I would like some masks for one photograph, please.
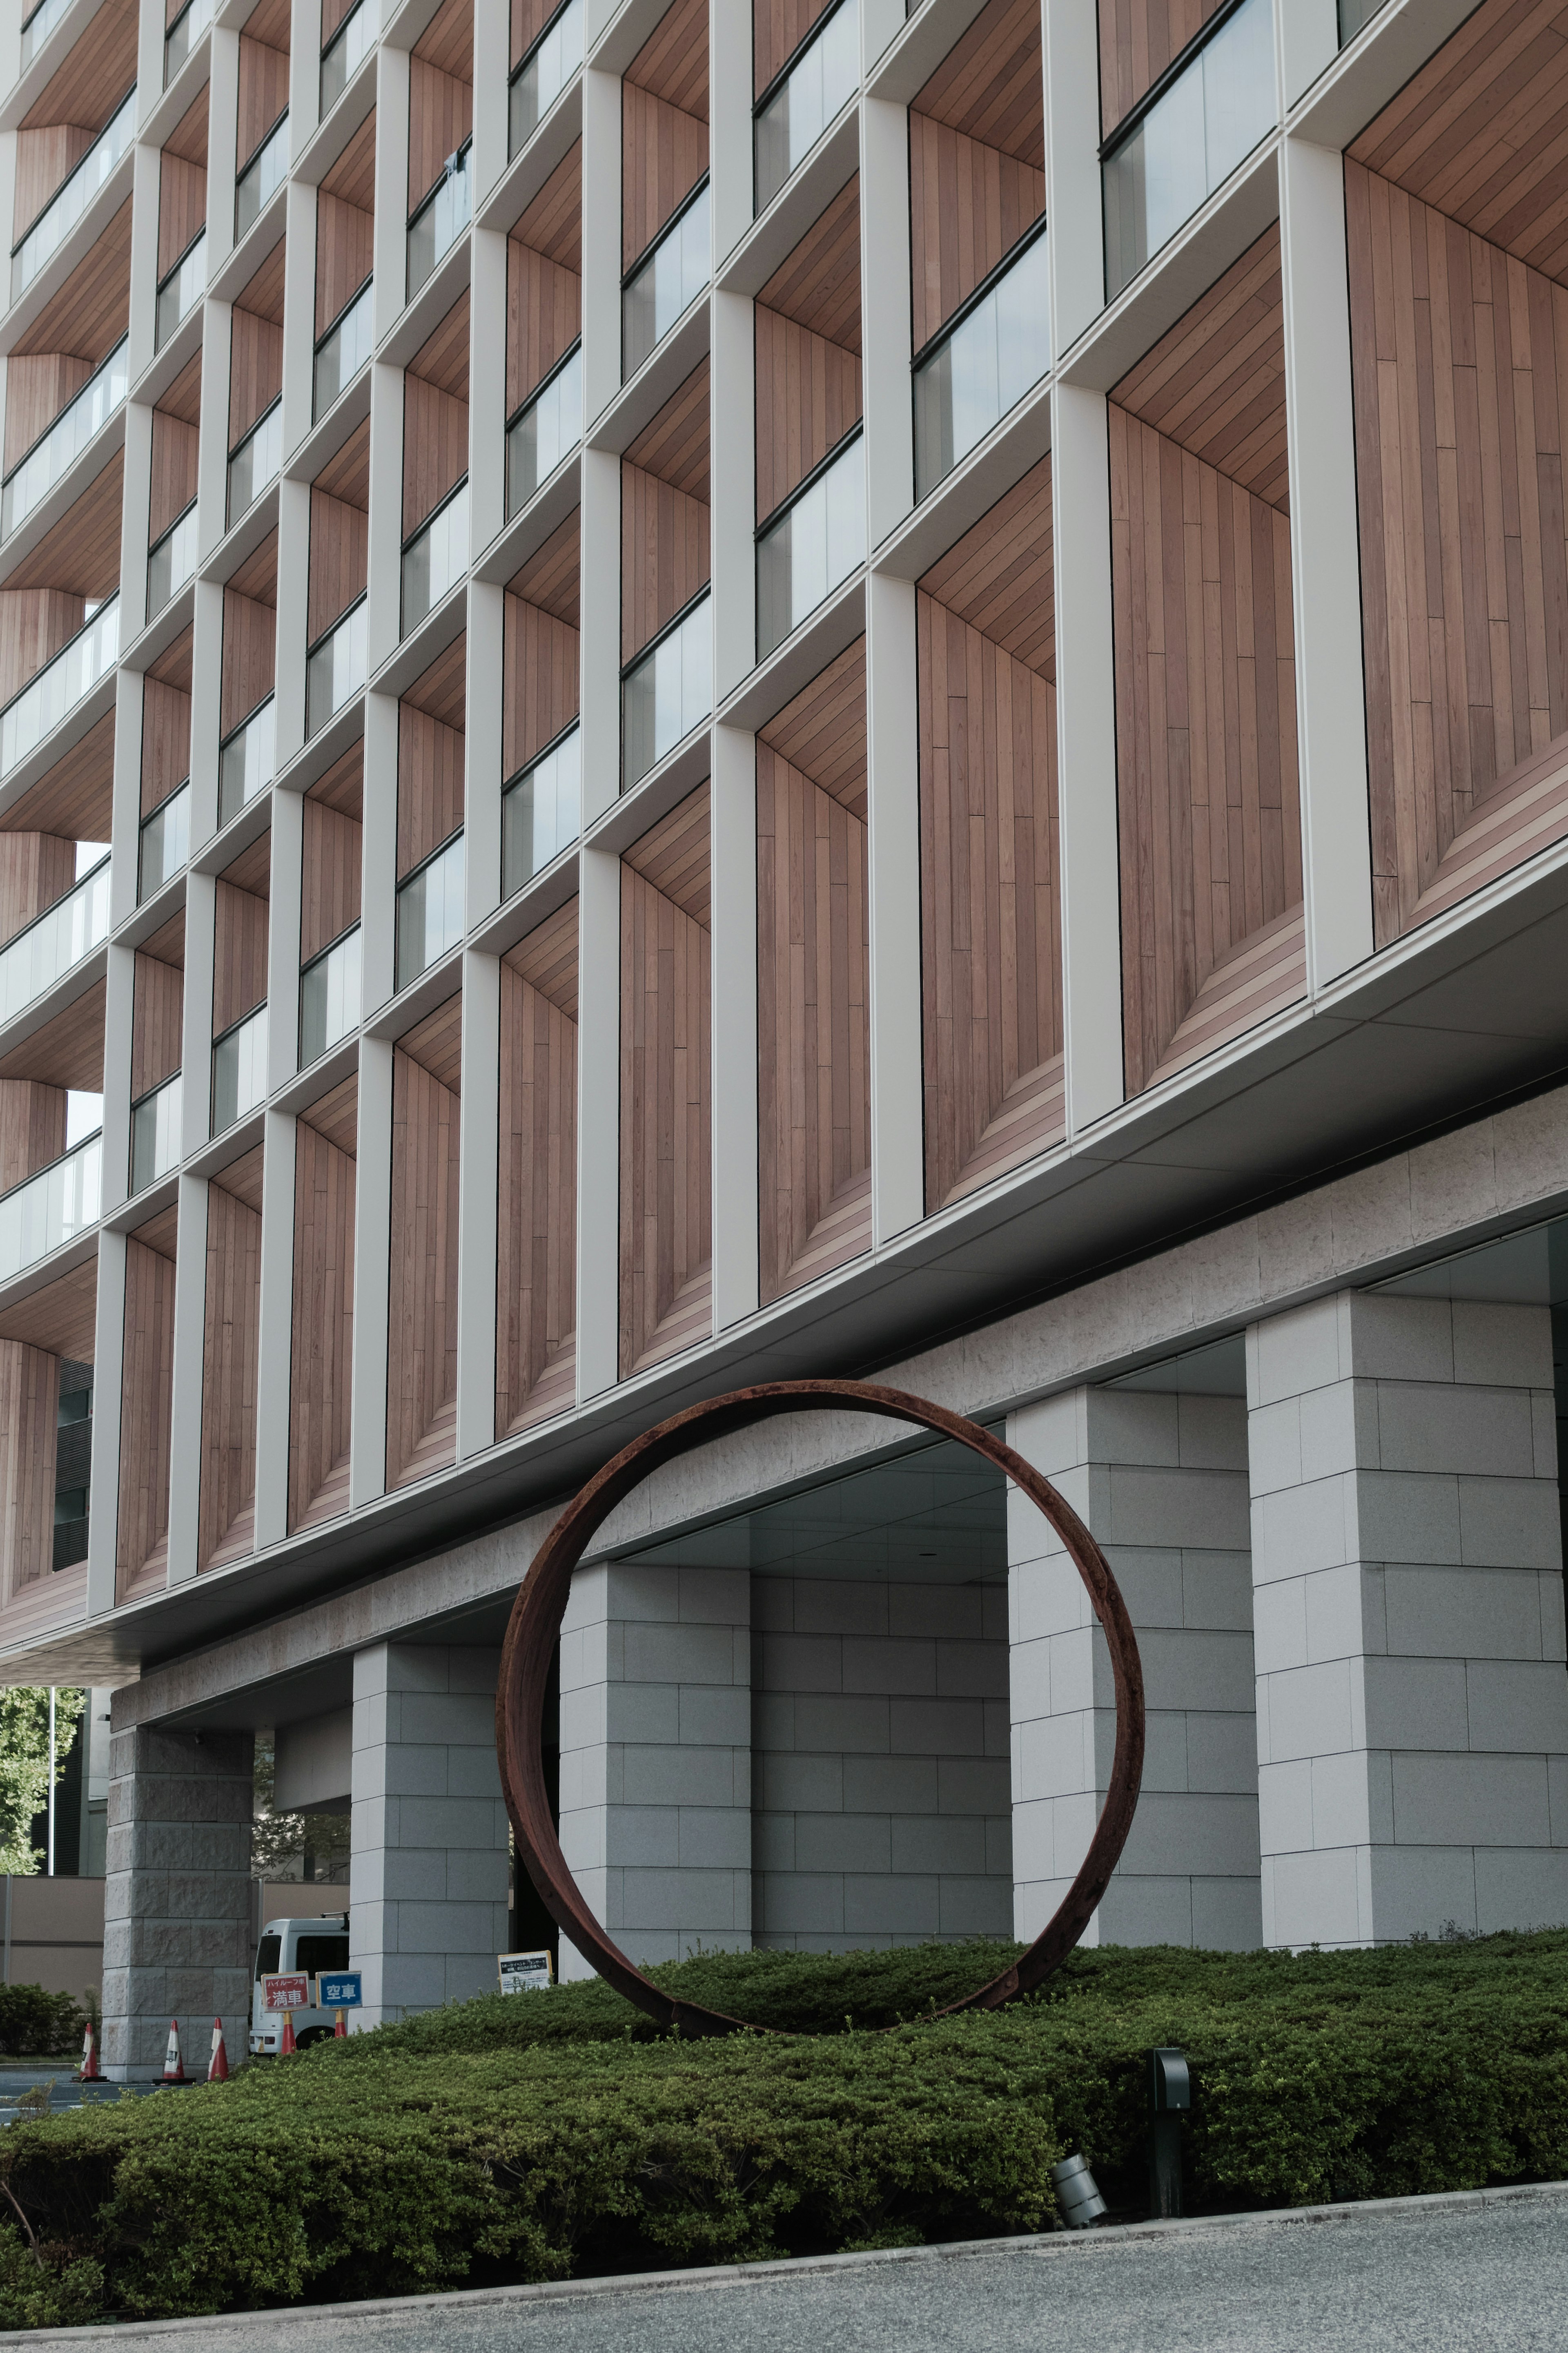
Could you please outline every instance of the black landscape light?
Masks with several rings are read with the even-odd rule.
[[[1063,2220],[1068,2229],[1089,2228],[1105,2215],[1107,2207],[1083,2155],[1075,2153],[1051,2168],[1051,2178],[1057,2192]]]
[[[1191,2109],[1190,2075],[1184,2053],[1177,2048],[1157,2047],[1148,2052],[1151,2117],[1150,2137],[1150,2211],[1152,2219],[1175,2219],[1182,2215],[1181,2114]]]

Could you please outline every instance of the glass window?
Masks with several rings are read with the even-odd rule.
[[[349,1939],[346,1935],[331,1936],[315,1934],[299,1936],[296,1942],[295,1969],[313,1978],[319,1973],[349,1968]]]
[[[313,419],[321,419],[371,356],[373,334],[373,280],[368,279],[320,341],[316,351],[313,392]]]
[[[508,430],[508,515],[517,512],[581,439],[583,426],[583,386],[580,343],[520,410]]]
[[[131,1191],[133,1196],[177,1164],[180,1156],[181,1074],[176,1073],[132,1106]]]
[[[762,660],[866,558],[866,501],[863,438],[858,433],[849,447],[839,454],[795,498],[784,516],[759,537],[757,547],[757,657]]]
[[[1258,143],[1277,118],[1271,0],[1243,0],[1172,85],[1116,146],[1103,164],[1107,300],[1113,299]]]
[[[400,886],[397,895],[395,987],[401,991],[462,938],[465,927],[464,904],[464,836],[458,831]]]
[[[320,117],[323,120],[375,41],[379,20],[377,0],[358,0],[324,47],[321,66]]]
[[[471,212],[471,140],[448,159],[442,177],[410,220],[407,239],[407,300],[411,301],[437,265],[468,227]]]
[[[218,816],[220,828],[272,781],[275,765],[275,703],[270,696],[221,744],[219,764]]]
[[[1369,24],[1385,4],[1385,0],[1339,0],[1339,41],[1342,47],[1345,46]]]
[[[100,605],[73,638],[16,695],[0,714],[0,776],[6,775],[33,750],[114,666],[118,659],[120,607],[117,594]]]
[[[281,1936],[276,1934],[267,1934],[259,1939],[257,1953],[255,1977],[258,1982],[263,1976],[279,1974],[281,1950]]]
[[[200,297],[205,286],[205,228],[196,237],[158,288],[155,322],[155,348],[161,349]]]
[[[71,0],[39,0],[39,4],[25,20],[21,37],[21,60],[23,69],[29,65],[51,33],[61,20]]]
[[[503,797],[502,897],[511,895],[578,837],[580,827],[580,731],[575,725],[508,786]]]
[[[39,502],[124,401],[128,385],[128,341],[124,338],[6,477],[0,498],[0,535],[8,535]]]
[[[106,853],[81,881],[0,949],[0,1021],[8,1020],[34,1001],[106,938],[109,927],[110,862]]]
[[[468,508],[466,479],[408,542],[404,551],[402,582],[402,634],[405,636],[426,617],[467,572],[468,561]]]
[[[815,142],[857,90],[860,78],[858,0],[843,0],[757,112],[755,123],[754,210],[760,214],[788,180]]]
[[[101,1213],[101,1134],[94,1134],[51,1164],[0,1197],[0,1279],[5,1279],[44,1257],[99,1220]]]
[[[189,852],[190,788],[187,779],[142,823],[140,843],[139,901],[150,897],[185,865]]]
[[[282,184],[289,162],[288,112],[286,109],[258,150],[247,163],[237,185],[235,241],[238,245],[271,196]]]
[[[147,618],[152,619],[195,574],[198,546],[198,510],[195,501],[148,553]]]
[[[357,924],[302,969],[300,979],[300,1066],[304,1069],[357,1027],[361,1017],[361,934]]]
[[[509,110],[509,160],[517,154],[584,60],[583,0],[566,0],[514,71],[510,84]]]
[[[135,124],[135,89],[134,84],[104,130],[66,179],[15,248],[12,268],[12,299],[19,296],[75,226],[132,143]]]
[[[668,227],[647,259],[639,265],[623,292],[623,378],[630,378],[708,284],[710,272],[710,246],[708,184],[705,180],[693,198]]]
[[[629,786],[645,775],[711,712],[711,617],[707,591],[656,646],[627,669],[623,684],[623,784]]]
[[[1005,263],[987,290],[942,336],[935,350],[917,362],[914,383],[917,499],[925,495],[1046,374],[1050,364],[1047,241],[1042,232],[1015,259]]]
[[[367,672],[367,601],[363,596],[308,653],[306,734],[311,736],[353,698],[364,684]]]
[[[230,456],[228,470],[228,522],[230,526],[252,505],[260,492],[278,475],[281,459],[281,405],[279,396],[271,406]]]
[[[187,0],[187,4],[168,30],[165,40],[164,84],[166,88],[195,47],[216,15],[216,0]]]
[[[265,1003],[232,1027],[213,1046],[211,1134],[216,1136],[265,1100],[267,1080],[268,1008]]]

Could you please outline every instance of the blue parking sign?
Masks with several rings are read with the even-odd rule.
[[[345,2009],[363,2006],[363,1973],[357,1970],[330,1973],[322,1972],[318,1975],[318,2006],[322,2009]]]

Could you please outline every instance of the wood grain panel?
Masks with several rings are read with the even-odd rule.
[[[1036,0],[990,0],[912,100],[913,108],[925,117],[1042,171],[1045,164],[1041,11]]]
[[[69,352],[98,364],[126,332],[129,312],[132,202],[129,196],[56,294],[44,306],[15,344],[12,355]]]
[[[153,417],[151,499],[149,522],[149,545],[154,545],[196,495],[199,437],[197,427],[156,409]]]
[[[1112,403],[1110,413],[1126,1084],[1130,1095],[1153,1082],[1208,978],[1243,944],[1300,906],[1301,885],[1289,531],[1286,517]],[[1280,979],[1268,1011],[1300,995],[1305,974],[1295,968]],[[1237,1011],[1238,1029],[1263,1016],[1250,996]]]
[[[580,699],[579,632],[521,597],[508,595],[505,603],[505,658],[503,726],[503,775],[510,778],[537,755],[578,713]]]
[[[1564,172],[1565,136],[1568,132],[1568,26],[1558,0],[1485,0],[1347,151],[1352,158],[1559,283],[1568,282],[1568,184]]]
[[[174,1073],[182,1065],[184,971],[148,954],[137,953],[134,958],[133,1010],[131,1097],[133,1103]]]
[[[34,1081],[0,1079],[0,1191],[6,1190],[59,1157],[66,1148],[67,1089]]]
[[[859,181],[858,172],[850,178],[758,292],[756,301],[847,350],[858,353],[861,348]]]
[[[710,514],[708,503],[685,492],[626,460],[622,463],[622,660],[630,660],[710,579]]]
[[[409,94],[408,209],[411,216],[441,176],[447,159],[461,149],[472,130],[471,68],[464,79],[442,71],[416,52],[409,62]]]
[[[282,327],[237,304],[231,312],[231,350],[228,434],[231,451],[280,394],[282,375]]]
[[[1102,133],[1107,137],[1215,13],[1223,0],[1099,0]]]
[[[308,803],[316,802],[351,817],[357,822],[363,821],[363,748],[362,739],[355,742],[310,789],[305,797]]]
[[[274,690],[276,649],[276,604],[241,594],[230,584],[224,591],[224,635],[220,732],[225,737]]]
[[[756,512],[759,523],[784,500],[861,418],[861,370],[858,353],[844,349],[758,303],[754,306],[756,409]]]
[[[14,239],[19,242],[75,167],[95,142],[100,131],[89,125],[61,122],[16,132],[14,209]]]
[[[405,691],[402,699],[405,704],[460,733],[464,731],[467,681],[467,632],[454,638]]]
[[[710,1003],[710,942],[708,931],[623,860],[621,886],[620,1162],[619,1366],[624,1377],[710,1335],[711,1329]]]
[[[912,326],[915,349],[921,349],[1045,211],[1044,172],[910,109]]]
[[[213,1028],[215,1039],[266,999],[269,902],[264,898],[220,878],[216,884],[216,901],[215,925]]]
[[[289,104],[289,55],[287,47],[274,47],[242,31],[239,39],[236,164],[237,175],[247,165]]]
[[[1543,275],[1348,160],[1346,183],[1373,843],[1374,935],[1381,945],[1568,829],[1568,538],[1563,484],[1568,294]]]
[[[710,928],[710,791],[707,779],[626,852],[626,861],[704,929]]]
[[[60,1360],[58,1355],[12,1339],[0,1340],[0,1560],[4,1566],[4,1589],[7,1599],[51,1574],[53,1566],[53,1535]]]
[[[320,338],[372,274],[374,245],[374,214],[322,192],[318,197],[315,334]]]
[[[0,831],[0,944],[7,942],[72,888],[75,881],[76,839],[37,832]]]
[[[37,1346],[71,1361],[90,1364],[94,1357],[98,1264],[95,1254],[39,1290],[16,1300],[0,1317],[0,1336]]]
[[[147,816],[190,775],[191,696],[149,677],[143,685],[141,815]]]
[[[578,903],[574,897],[502,958],[500,972],[500,1052],[496,1433],[498,1439],[568,1409],[575,1402],[576,1124]]]
[[[867,737],[865,638],[861,636],[759,732],[759,739],[864,823],[867,818],[868,741]]]
[[[206,214],[206,173],[202,167],[184,161],[165,150],[162,155],[158,237],[157,274],[161,283],[193,241],[205,229]]]
[[[357,1071],[329,1090],[299,1113],[299,1120],[353,1159],[357,1152]]]
[[[26,1078],[73,1090],[97,1093],[102,1092],[104,1021],[106,984],[100,981],[70,1003],[38,1029],[0,1057],[0,1078]]]
[[[753,0],[753,96],[759,96],[793,57],[830,5],[830,0]]]
[[[94,372],[89,361],[59,353],[12,358],[7,364],[5,381],[4,464],[8,472],[44,434]]]
[[[300,963],[307,963],[360,919],[363,828],[357,819],[309,797],[303,804],[303,860],[301,880]]]
[[[707,121],[672,105],[627,79],[623,85],[623,268],[628,269],[647,248],[707,171],[709,142]]]
[[[411,374],[405,376],[404,525],[405,537],[415,532],[468,470],[468,404]]]
[[[47,589],[100,600],[112,594],[119,585],[124,459],[122,451],[118,451],[67,512],[9,573],[8,590]]]
[[[675,0],[625,71],[626,80],[650,91],[706,122],[709,110],[708,0]]]
[[[399,706],[399,748],[397,872],[400,881],[464,823],[466,739],[463,733],[432,718],[405,700]]]
[[[110,711],[82,738],[59,757],[39,781],[11,806],[0,830],[43,830],[77,841],[106,841],[110,837],[112,792],[114,713]]]
[[[135,77],[138,13],[134,0],[108,0],[94,15],[22,120],[24,129],[58,121],[89,123],[108,120],[108,110],[118,103]]]
[[[0,702],[8,702],[81,627],[84,608],[82,596],[47,588],[0,589]]]
[[[368,579],[368,517],[364,509],[333,498],[313,486],[310,496],[310,542],[307,628],[307,643],[312,644],[365,592]]]
[[[509,417],[529,397],[581,334],[581,278],[577,271],[559,265],[513,237],[508,247],[508,348],[507,409]]]
[[[927,1208],[934,1209],[1037,1154],[1059,1136],[1064,1120],[1055,697],[1054,685],[929,595],[922,586],[917,596],[921,788],[922,1003]]]
[[[757,750],[758,1040],[761,1296],[765,1304],[870,1247],[870,1133],[867,837],[865,823],[759,740]]]
[[[213,1568],[249,1554],[254,1545],[260,1282],[261,1222],[257,1201],[247,1203],[234,1188],[227,1172],[208,1186],[197,1569]],[[256,1164],[258,1187],[260,1150],[246,1157]]]
[[[1289,513],[1283,306],[1279,227],[1273,226],[1116,386],[1111,396],[1121,406],[1272,505]]]
[[[301,1117],[297,1123],[289,1487],[289,1531],[332,1517],[348,1507],[353,1322],[353,1237],[356,1170],[353,1157]],[[347,1082],[357,1103],[357,1080]]]
[[[1055,684],[1053,487],[1050,458],[1041,460],[921,577],[921,587],[1008,654]]]
[[[510,0],[510,65],[514,68],[529,51],[555,13],[559,0]]]
[[[166,1577],[171,1441],[175,1266],[174,1261],[133,1236],[127,1237],[116,1565],[116,1599],[121,1602],[163,1585]]]
[[[394,1049],[390,1249],[392,1289],[389,1320],[386,1476],[389,1490],[428,1475],[455,1460],[457,1367],[459,1103],[458,1094],[401,1049]]]

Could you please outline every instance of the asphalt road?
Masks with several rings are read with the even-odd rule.
[[[860,2353],[872,2347],[909,2353],[1562,2353],[1568,2345],[1568,2184],[1539,2192],[1323,2209],[1298,2219],[1257,2218],[1051,2239],[708,2276],[689,2274],[662,2285],[588,2286],[543,2295],[458,2295],[365,2310],[348,2306],[170,2325],[139,2324],[89,2333],[98,2347],[115,2340],[186,2353],[508,2353],[514,2348],[575,2353]],[[89,2331],[0,2336],[0,2344],[80,2344]]]

